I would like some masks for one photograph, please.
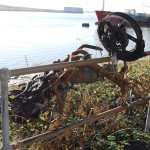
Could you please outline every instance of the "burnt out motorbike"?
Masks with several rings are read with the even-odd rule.
[[[58,107],[58,112],[62,115],[66,97],[68,91],[76,84],[81,83],[92,83],[97,81],[104,77],[108,79],[112,82],[116,84],[120,87],[122,93],[125,93],[130,84],[124,77],[127,70],[126,61],[134,61],[146,55],[144,51],[144,47],[145,47],[141,29],[137,23],[129,16],[123,13],[117,12],[108,15],[99,23],[97,31],[100,41],[104,48],[108,52],[111,59],[111,65],[108,64],[107,67],[99,64],[94,64],[86,66],[60,69],[61,70],[53,70],[53,72],[45,72],[44,75],[36,75],[29,81],[27,85],[22,87],[22,89],[18,90],[14,90],[10,91],[9,98],[10,105],[11,109],[11,114],[17,116],[21,116],[27,119],[34,118],[38,117],[41,111],[45,110],[50,107],[51,100],[55,97],[57,101]],[[91,55],[83,48],[88,48],[102,51],[102,48],[90,45],[83,45],[73,52],[65,59],[61,61],[60,60],[53,63],[69,62],[77,60],[84,60],[91,59]],[[124,61],[124,66],[119,73],[117,67],[118,60]],[[134,46],[132,49],[130,45]],[[132,35],[129,33],[134,33]]]

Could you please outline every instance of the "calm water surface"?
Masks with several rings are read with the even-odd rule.
[[[101,47],[96,31],[98,27],[94,25],[97,20],[96,15],[93,13],[82,14],[56,13],[27,12],[0,12],[0,66],[10,68],[8,69],[20,68],[28,66],[32,66],[47,63],[51,63],[56,60],[66,58],[68,54],[69,54],[83,44],[89,44],[99,46]],[[150,46],[149,42],[150,40],[150,30],[146,28],[143,28],[143,35],[146,42],[146,50],[149,50]],[[99,52],[88,51],[94,56],[92,57],[97,57],[101,56]],[[90,28],[83,28],[82,25],[83,22],[90,23]],[[103,51],[103,56],[107,55],[107,51]]]

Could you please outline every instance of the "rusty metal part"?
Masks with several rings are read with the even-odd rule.
[[[103,51],[103,49],[99,47],[91,45],[85,44],[84,44],[80,46],[77,50],[85,48],[88,48],[96,50]]]
[[[57,70],[55,70],[52,72],[45,72],[44,75],[37,75],[33,77],[31,81],[27,84],[25,88],[23,87],[21,90],[17,91],[20,94],[16,94],[16,90],[10,92],[9,98],[11,110],[11,114],[14,115],[22,116],[27,119],[33,118],[37,118],[38,117],[40,113],[45,111],[50,107],[52,99],[56,97],[58,109],[58,111],[62,115],[67,93],[72,87],[73,89],[74,84],[82,83],[86,83],[86,84],[95,82],[99,80],[104,77],[108,79],[112,82],[116,84],[120,87],[122,93],[124,94],[130,86],[135,83],[130,83],[130,81],[125,78],[125,74],[128,70],[128,68],[127,67],[123,67],[120,72],[118,72],[117,76],[113,74],[110,70],[106,69],[106,66],[101,66],[98,64],[93,64],[91,65],[83,66],[70,68],[66,68]],[[75,51],[68,55],[67,58],[62,61],[59,60],[53,63],[67,62],[75,60],[86,59],[91,59],[91,55],[81,48],[85,48],[85,45],[79,48]],[[15,95],[14,99],[10,97],[15,94]],[[94,48],[94,45],[90,47]],[[16,121],[20,121],[19,119]]]
[[[41,76],[39,75],[34,76],[28,84],[16,93],[16,90],[10,91],[9,98],[9,99],[11,106],[11,113],[15,115],[22,116],[25,118],[38,117],[38,116],[43,108],[49,107],[51,100],[55,95],[58,103],[58,112],[61,113],[63,112],[63,108],[65,103],[66,95],[69,89],[73,87],[74,84],[79,83],[91,83],[97,81],[99,77],[98,74],[92,67],[88,66],[83,66],[85,67],[75,67],[66,69],[66,68],[58,70],[54,70],[53,72],[45,72],[45,74]],[[101,50],[103,49],[90,45],[83,45],[80,47],[75,51],[70,54],[67,58],[62,61],[59,60],[54,62],[55,63],[66,62],[83,59],[91,59],[91,55],[86,51],[82,49],[85,48],[91,48],[97,50]],[[14,95],[15,93],[15,98],[11,98],[11,95]],[[71,85],[67,84],[70,83]]]

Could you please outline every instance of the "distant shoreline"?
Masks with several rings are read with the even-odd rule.
[[[22,12],[20,11],[27,12],[44,12],[57,13],[64,13],[64,11],[62,10],[48,10],[44,9],[43,11],[43,9],[31,10],[17,9],[12,10],[8,9],[0,9],[0,11],[15,11]]]
[[[33,8],[23,7],[12,6],[2,5],[0,3],[0,11],[17,11],[22,12],[20,11],[27,12],[43,12],[58,13],[77,13],[82,14],[79,12],[65,12],[64,10],[60,10],[46,9]],[[91,11],[84,11],[86,12],[82,12],[85,13],[95,13]]]

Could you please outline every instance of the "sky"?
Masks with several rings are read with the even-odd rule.
[[[101,10],[102,8],[102,1],[104,0],[0,0],[0,4],[2,4],[14,6],[30,7],[35,8],[41,8],[52,9],[56,9],[60,10],[64,8],[65,6],[72,7],[82,7],[84,11],[90,10],[88,11]],[[124,12],[125,9],[136,9],[137,12],[144,13],[149,13],[150,15],[150,4],[149,0],[105,0],[105,10],[110,11],[120,11]]]

